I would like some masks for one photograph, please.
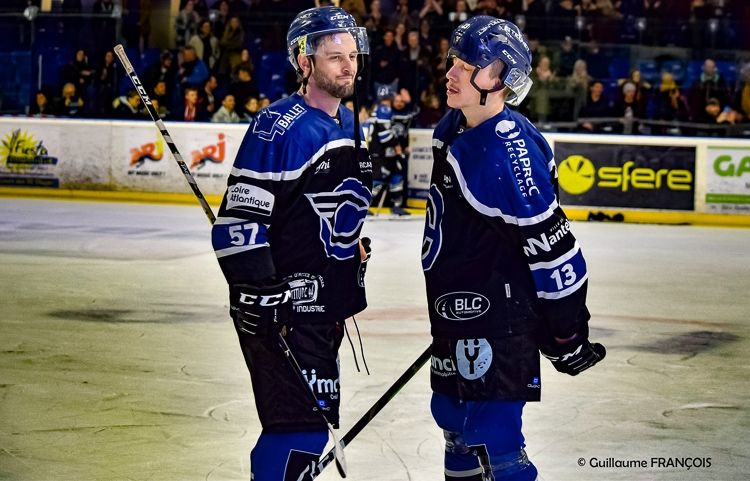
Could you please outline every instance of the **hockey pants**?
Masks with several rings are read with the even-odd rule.
[[[251,481],[297,481],[301,473],[313,463],[317,462],[325,447],[328,440],[328,431],[314,431],[309,432],[261,434],[251,454]]]
[[[446,441],[445,464],[445,481],[534,481],[537,477],[537,469],[528,459],[524,450],[524,438],[521,432],[521,416],[525,402],[495,400],[463,402],[459,398],[433,392],[431,404],[432,414],[437,423],[444,431]]]

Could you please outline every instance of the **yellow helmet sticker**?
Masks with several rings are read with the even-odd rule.
[[[299,38],[298,43],[300,54],[304,56],[307,56],[307,48],[306,50],[307,42],[307,35],[303,35],[303,36]]]

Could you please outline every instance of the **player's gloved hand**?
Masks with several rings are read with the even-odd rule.
[[[587,338],[579,334],[572,339],[554,348],[554,353],[541,352],[543,356],[550,360],[555,369],[559,372],[575,376],[593,366],[604,358],[606,354],[606,350],[602,344],[596,343],[590,343]]]
[[[371,257],[371,239],[367,237],[362,237],[360,241],[365,253],[365,258],[361,260],[358,273],[358,284],[360,287],[364,287],[364,280],[367,264]]]
[[[230,308],[232,317],[238,330],[250,335],[261,337],[270,337],[275,338],[285,327],[289,328],[292,320],[293,309],[289,284],[285,282],[264,286],[257,286],[246,284],[235,284],[230,286]]]

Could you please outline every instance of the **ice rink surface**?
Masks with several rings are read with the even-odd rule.
[[[0,199],[0,480],[155,480],[249,480],[249,452],[259,432],[248,375],[228,313],[226,285],[210,246],[209,225],[199,206],[172,206],[5,199]],[[577,222],[572,225],[589,264],[592,338],[608,347],[607,359],[575,379],[558,373],[543,359],[543,401],[526,406],[523,422],[528,454],[545,481],[612,480],[748,480],[750,471],[750,230],[735,229]],[[366,277],[370,307],[357,318],[371,375],[357,373],[348,341],[342,345],[342,435],[430,344],[423,280],[419,258],[423,217],[408,220],[370,220],[364,230],[373,240],[373,257]],[[351,480],[442,481],[442,434],[430,417],[427,365],[346,449]],[[332,466],[318,480],[339,479]],[[354,326],[348,323],[362,365]],[[688,458],[694,467],[671,467]],[[608,467],[619,462],[631,467]]]

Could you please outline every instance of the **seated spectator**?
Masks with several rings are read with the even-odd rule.
[[[161,81],[165,82],[165,95],[170,95],[173,81],[177,70],[173,64],[173,54],[167,49],[161,51],[159,61],[148,65],[145,70],[142,80],[145,88],[149,91],[154,89],[157,83]]]
[[[245,100],[244,105],[244,111],[242,121],[249,123],[257,114],[261,110],[259,99],[254,97],[250,97]]]
[[[708,58],[704,63],[702,72],[699,78],[695,80],[690,89],[689,100],[689,105],[692,111],[697,112],[703,112],[707,104],[708,98],[715,98],[720,101],[722,107],[728,105],[729,89],[726,81],[718,72],[715,62]]]
[[[48,87],[42,87],[36,95],[36,102],[30,106],[29,115],[47,116],[56,115],[53,106],[53,95]]]
[[[658,120],[681,122],[689,122],[691,118],[686,99],[681,94],[679,89],[676,85],[666,90],[662,90],[659,96],[656,100],[657,106],[655,119]],[[678,124],[674,126],[654,126],[651,133],[665,135],[681,135],[685,134]]]
[[[722,125],[727,126],[734,123],[733,112],[728,108],[722,110],[720,100],[713,98],[708,100],[704,111],[698,114],[696,120],[700,124],[708,124],[708,126],[699,126],[695,135],[702,136],[726,136],[726,129],[714,128],[710,128],[710,126],[718,126]]]
[[[229,93],[233,95],[236,100],[238,98],[245,99],[249,97],[254,97],[258,98],[260,94],[257,86],[252,79],[251,74],[246,68],[240,68],[238,72],[238,81],[234,82],[229,85]],[[239,113],[244,115],[244,105],[242,109]]]
[[[141,102],[140,96],[136,90],[129,90],[125,96],[120,96],[112,102],[113,112],[112,117],[116,119],[131,120],[141,120],[145,119],[139,109]]]
[[[590,119],[604,118],[613,117],[612,101],[604,95],[604,87],[602,82],[598,80],[593,80],[589,88],[589,94],[585,104],[581,110],[579,116],[581,121],[580,126],[583,131],[600,133],[602,132],[606,133],[613,132],[612,124],[600,122],[592,122]]]
[[[227,94],[222,102],[222,105],[211,118],[211,122],[218,123],[239,123],[241,120],[239,116],[235,111],[235,99],[233,95]]]
[[[73,83],[67,83],[63,86],[62,95],[58,108],[58,113],[59,115],[73,118],[82,117],[84,113],[83,108],[84,104],[84,100],[77,92],[76,85]]]
[[[218,82],[215,76],[210,76],[206,81],[201,91],[199,91],[200,102],[208,113],[210,115],[214,114],[217,109],[217,104],[214,92],[218,86]]]
[[[260,99],[260,108],[261,110],[269,106],[271,103],[269,98],[263,94],[260,94],[259,101]]]
[[[626,82],[622,87],[620,98],[615,102],[614,111],[614,116],[621,118],[620,133],[627,134],[636,134],[641,133],[642,126],[638,120],[644,118],[644,113],[641,109],[636,99],[636,86],[631,82]]]
[[[154,100],[158,101],[160,105],[167,109],[171,103],[167,94],[167,89],[165,80],[159,80],[156,84],[151,92],[149,96],[152,101]]]
[[[198,26],[201,20],[200,16],[195,10],[195,5],[194,0],[188,0],[182,10],[178,14],[175,21],[175,39],[177,47],[181,47],[186,45],[190,38],[198,34]]]
[[[151,98],[152,105],[160,119],[164,120],[169,118],[170,113],[166,106],[162,102],[155,98]]]
[[[737,121],[746,123],[750,121],[750,65],[746,65],[740,70],[738,86],[731,105],[736,119]]]
[[[184,87],[188,86],[195,88],[201,87],[209,75],[208,69],[203,60],[197,57],[196,48],[189,46],[184,47],[181,63],[176,78],[176,82]]]
[[[218,68],[218,63],[220,56],[219,41],[212,33],[212,29],[211,22],[207,20],[203,20],[200,24],[199,33],[189,39],[189,45],[195,48],[197,57],[203,60],[211,72]]]
[[[73,59],[66,66],[62,68],[60,76],[63,83],[72,83],[76,85],[78,91],[84,93],[86,89],[91,82],[93,70],[88,66],[88,59],[83,49],[77,50]]]
[[[638,102],[641,110],[645,112],[650,99],[650,93],[652,86],[649,82],[643,81],[640,70],[636,69],[631,70],[627,78],[618,80],[618,86],[622,86],[626,82],[632,82],[636,87],[636,99]],[[668,73],[667,71],[662,73]]]
[[[240,56],[240,62],[233,69],[230,76],[230,81],[235,82],[239,80],[239,69],[242,68],[246,69],[253,77],[254,71],[254,65],[249,53],[249,49],[243,49]]]
[[[381,9],[380,10],[381,4],[380,0],[372,0],[370,7],[370,12],[364,20],[363,26],[367,29],[368,37],[370,38],[371,50],[378,46],[378,42],[382,37],[382,35],[386,27],[387,23],[386,19],[382,16]]]
[[[172,114],[174,120],[186,121],[187,122],[206,121],[210,118],[206,110],[200,106],[198,92],[195,88],[186,88],[184,95],[184,100],[183,104],[179,109],[174,107]]]

